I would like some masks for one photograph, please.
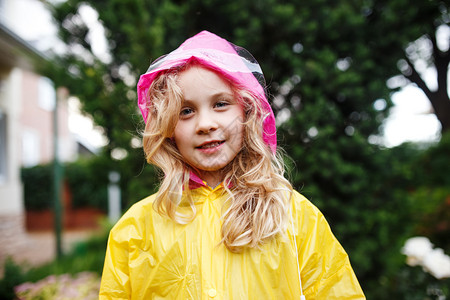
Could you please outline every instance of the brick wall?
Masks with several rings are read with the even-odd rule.
[[[12,254],[19,249],[23,248],[27,242],[27,238],[26,234],[24,230],[24,214],[17,214],[15,215],[0,215],[0,265],[5,260],[7,256]]]

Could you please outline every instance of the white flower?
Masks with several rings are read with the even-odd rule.
[[[445,254],[442,249],[437,248],[426,254],[424,259],[422,265],[425,271],[429,273],[438,279],[449,278],[450,276],[450,257]]]
[[[428,238],[424,237],[414,237],[407,240],[404,246],[401,250],[401,253],[407,256],[407,265],[413,266],[422,265],[423,260],[428,253],[432,251],[433,244],[430,242]]]

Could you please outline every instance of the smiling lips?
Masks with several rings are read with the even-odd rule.
[[[212,149],[217,147],[224,143],[226,141],[211,141],[213,142],[208,142],[201,145],[195,148],[200,149]]]

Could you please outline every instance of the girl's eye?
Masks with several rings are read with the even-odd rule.
[[[181,118],[182,117],[185,117],[192,113],[193,113],[193,109],[189,108],[183,108],[180,113]]]
[[[215,106],[215,107],[220,108],[224,107],[228,105],[229,105],[229,103],[225,101],[220,101],[216,103]]]

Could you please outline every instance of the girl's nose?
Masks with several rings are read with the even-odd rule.
[[[208,133],[217,129],[218,127],[217,121],[214,117],[213,113],[209,112],[201,112],[203,113],[199,113],[197,121],[197,133],[201,134],[204,133]]]

